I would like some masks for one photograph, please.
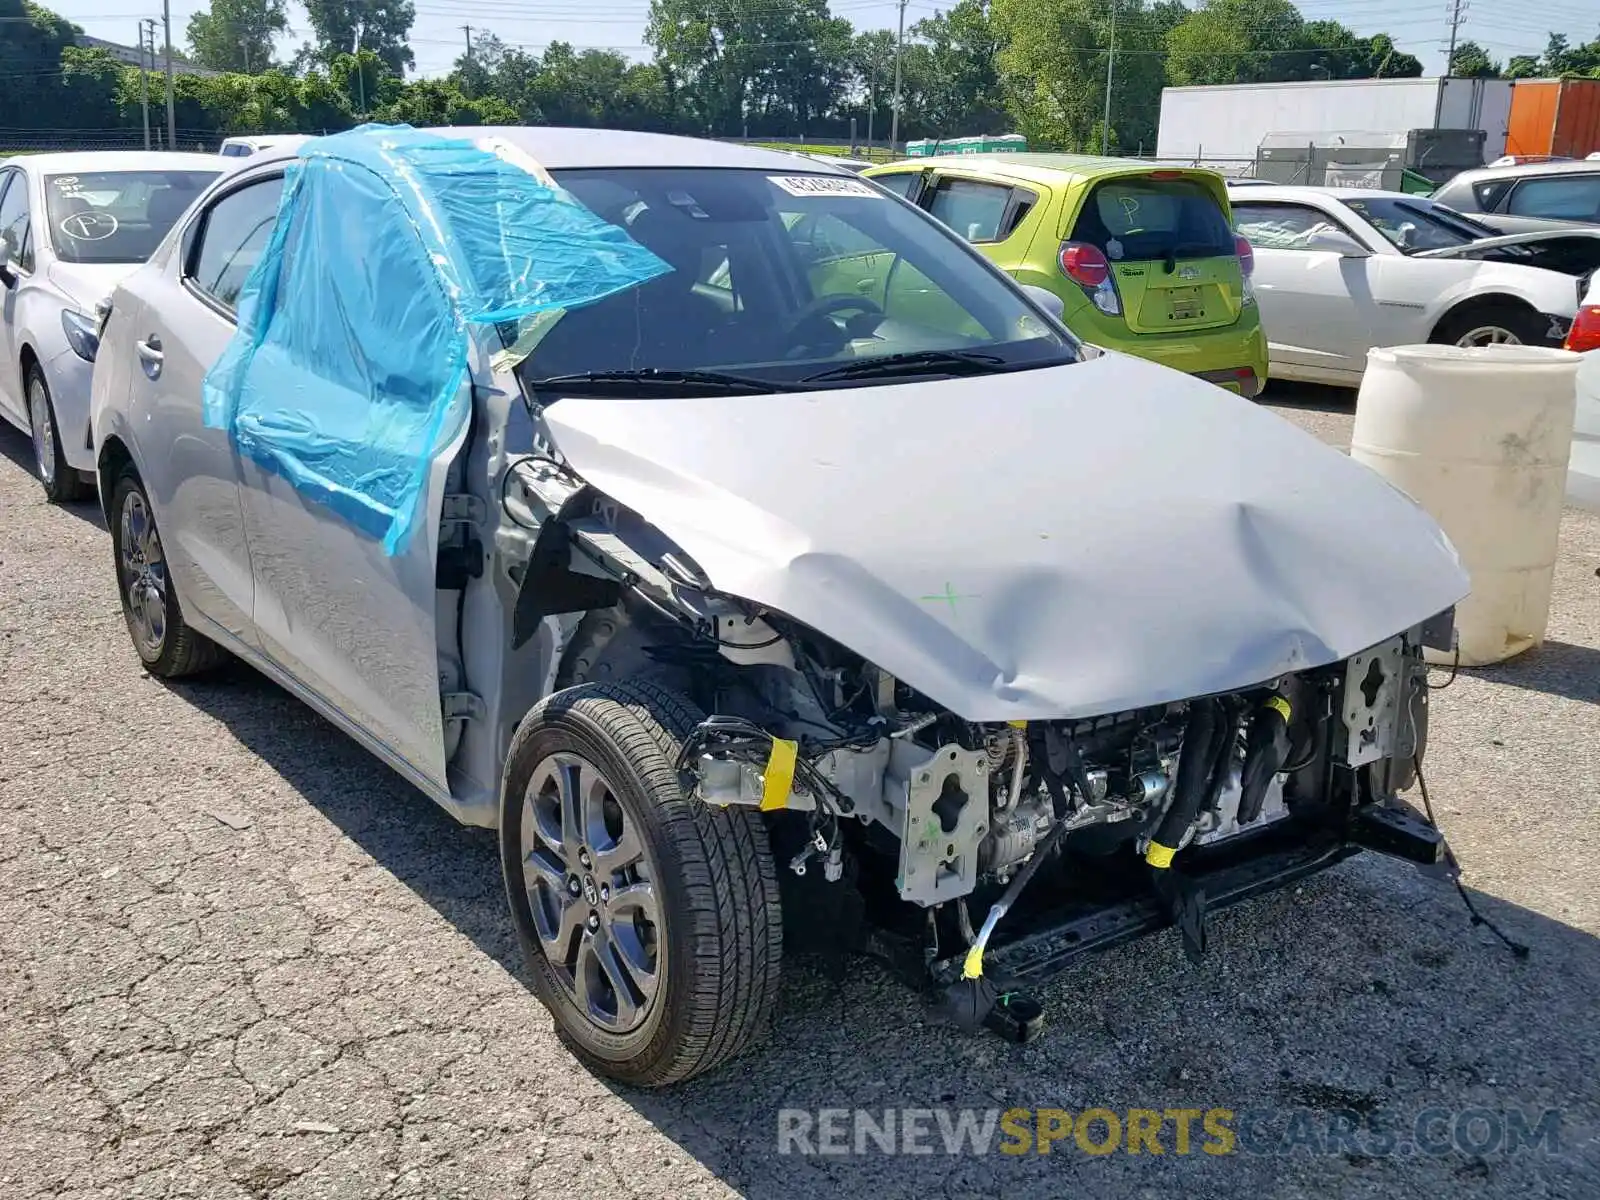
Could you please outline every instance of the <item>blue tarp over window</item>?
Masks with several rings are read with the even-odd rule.
[[[415,526],[431,460],[459,434],[468,412],[469,326],[514,321],[548,310],[577,308],[666,273],[668,265],[529,167],[470,142],[399,127],[368,126],[307,142],[287,172],[276,226],[240,297],[238,330],[204,382],[204,419],[209,427],[228,430],[239,450],[398,554]]]

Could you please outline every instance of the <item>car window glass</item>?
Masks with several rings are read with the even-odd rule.
[[[1407,254],[1423,251],[1461,247],[1479,239],[1485,235],[1444,209],[1435,209],[1424,202],[1379,197],[1348,199],[1346,205],[1396,247]]]
[[[971,180],[946,178],[940,181],[929,206],[930,213],[971,243],[999,241],[1001,224],[1011,195],[1010,187]]]
[[[1556,176],[1523,180],[1512,193],[1507,211],[1512,214],[1540,218],[1591,222],[1600,221],[1600,174],[1589,176]]]
[[[652,370],[727,370],[780,382],[797,380],[828,365],[911,352],[980,348],[1008,362],[1072,361],[1076,348],[1062,340],[1050,345],[1044,327],[1012,289],[954,242],[947,230],[863,180],[819,175],[774,176],[742,170],[693,168],[583,168],[553,172],[567,193],[664,260],[669,272],[518,334],[529,350],[520,371],[529,380],[579,373]]]
[[[1359,245],[1326,214],[1305,205],[1237,203],[1233,203],[1234,227],[1254,248],[1309,251],[1335,251],[1360,250]]]
[[[1020,226],[1026,219],[1038,200],[1035,194],[1018,190],[1016,194],[1017,202],[1005,222],[1000,235],[1001,239],[1009,238]]]
[[[1512,185],[1513,180],[1505,179],[1501,180],[1492,180],[1476,184],[1473,189],[1474,195],[1480,210],[1486,212],[1493,212]]]
[[[912,171],[907,171],[894,174],[875,177],[870,181],[883,188],[904,197],[909,197],[915,184],[920,178],[920,172]]]
[[[1098,247],[1112,261],[1145,262],[1176,258],[1230,257],[1237,252],[1233,236],[1219,201],[1200,184],[1190,179],[1165,179],[1137,175],[1106,180],[1094,186],[1074,222],[1071,240]]]
[[[216,171],[124,170],[47,175],[43,180],[45,211],[55,254],[60,260],[73,263],[130,264],[145,262],[177,221],[222,169],[220,163]]]
[[[9,251],[8,257],[12,258],[21,269],[28,271],[33,270],[31,243],[29,237],[29,213],[27,181],[18,170],[4,173],[9,183],[0,199],[0,236]]]
[[[240,292],[247,277],[258,261],[274,223],[284,180],[279,177],[260,181],[229,193],[212,205],[207,212],[198,245],[192,252],[190,278],[194,285],[231,311],[236,308]]]

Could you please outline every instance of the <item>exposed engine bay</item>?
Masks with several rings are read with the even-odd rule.
[[[512,503],[529,513],[520,526],[540,531],[519,581],[517,637],[527,641],[539,626],[560,629],[562,667],[554,687],[607,678],[651,678],[690,696],[707,716],[684,743],[677,765],[686,791],[708,805],[749,807],[770,814],[778,871],[816,886],[853,885],[884,900],[931,974],[950,973],[952,948],[976,971],[995,926],[1035,874],[1030,895],[1110,876],[1127,892],[1151,894],[1194,956],[1204,950],[1205,898],[1181,870],[1187,858],[1279,830],[1297,842],[1320,838],[1347,854],[1364,844],[1424,863],[1437,854],[1438,838],[1389,802],[1406,785],[1427,733],[1424,644],[1448,648],[1453,630],[1451,610],[1344,660],[1265,680],[1245,689],[1076,720],[973,723],[798,621],[717,591],[684,552],[641,518],[592,491],[551,457],[526,465]]]

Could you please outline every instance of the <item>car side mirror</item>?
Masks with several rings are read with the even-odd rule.
[[[1064,302],[1060,296],[1053,292],[1036,285],[1025,284],[1020,287],[1036,304],[1045,309],[1058,320],[1062,320],[1064,313]]]
[[[15,287],[17,280],[14,251],[8,239],[0,237],[0,285],[9,290]]]
[[[1371,256],[1371,252],[1349,237],[1333,233],[1318,233],[1309,240],[1309,250],[1339,254],[1342,258],[1355,259],[1363,259]]]

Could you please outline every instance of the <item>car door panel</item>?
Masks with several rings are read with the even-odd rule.
[[[240,509],[237,456],[225,431],[206,427],[202,414],[202,381],[233,335],[233,326],[180,282],[181,254],[173,253],[158,270],[138,271],[123,288],[125,312],[118,317],[131,322],[132,340],[127,344],[128,412],[137,444],[138,466],[162,533],[171,577],[187,613],[203,630],[207,621],[247,645],[251,645],[252,576]]]
[[[11,287],[0,287],[0,411],[14,423],[26,429],[27,419],[17,337],[19,298],[22,289],[20,276]],[[10,224],[18,209],[18,196],[26,198],[27,180],[17,168],[0,171],[0,234]]]
[[[1249,200],[1235,196],[1233,206],[1235,229],[1251,243],[1254,260],[1253,284],[1273,364],[1312,371],[1320,377],[1356,379],[1364,371],[1366,354],[1388,316],[1380,310],[1374,289],[1374,263],[1376,256],[1332,215],[1309,204]]]
[[[437,544],[447,470],[466,438],[466,428],[432,463],[415,530],[402,554],[387,555],[381,542],[293,486],[283,474],[247,457],[241,463],[244,520],[256,579],[254,619],[264,652],[437,786],[447,791],[440,697],[436,611]],[[325,384],[309,376],[301,394],[314,397]]]
[[[254,574],[254,622],[264,653],[410,767],[441,796],[447,795],[436,614],[438,534],[448,468],[468,436],[466,424],[432,457],[411,534],[396,553],[386,553],[382,535],[352,522],[357,508],[333,507],[337,480],[305,478],[322,468],[315,452],[301,449],[319,442],[331,448],[363,444],[395,371],[406,388],[426,395],[433,381],[413,378],[411,368],[376,359],[353,365],[337,357],[344,340],[371,327],[372,315],[349,307],[374,296],[408,296],[384,335],[399,344],[427,342],[429,330],[451,325],[447,302],[419,241],[403,247],[375,233],[369,244],[363,230],[345,231],[339,255],[353,275],[330,284],[322,273],[297,281],[292,272],[320,257],[306,246],[312,235],[292,228],[277,297],[285,307],[246,373],[251,380],[253,449],[241,458],[241,504]],[[314,288],[317,327],[293,325],[307,313],[305,288]],[[470,411],[470,384],[463,381],[453,403]],[[374,345],[363,344],[363,354],[382,355]]]

